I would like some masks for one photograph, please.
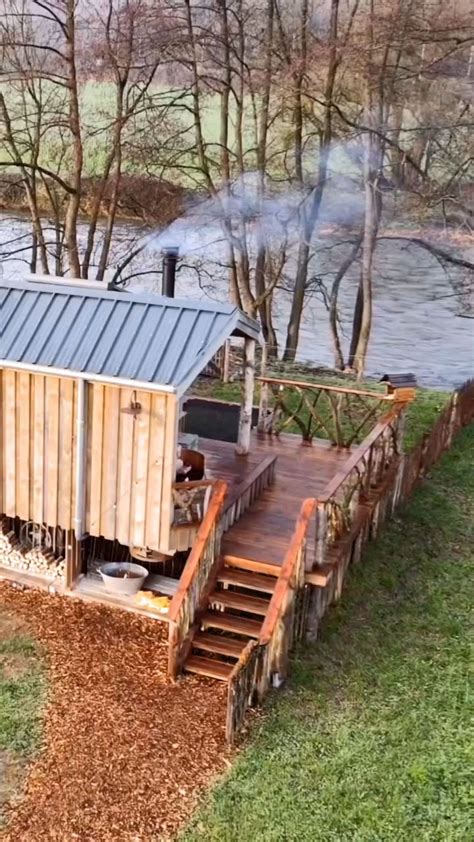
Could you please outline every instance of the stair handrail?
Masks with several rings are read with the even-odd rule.
[[[307,498],[302,503],[293,534],[277,579],[275,588],[260,632],[259,641],[260,645],[267,645],[271,640],[278,622],[285,607],[285,600],[289,590],[296,588],[298,584],[303,586],[305,569],[304,560],[308,531],[310,527],[318,501],[314,498]]]
[[[247,709],[252,706],[258,683],[257,671],[260,663],[261,648],[256,639],[251,639],[245,646],[233,668],[228,681],[226,723],[226,738],[229,744],[233,744],[235,738],[243,723]]]
[[[224,508],[224,512],[227,512],[252,485],[262,474],[269,472],[270,476],[270,480],[273,479],[274,472],[278,454],[268,454],[255,468],[248,476],[231,490],[227,498]]]
[[[334,495],[345,480],[352,469],[357,466],[361,459],[372,451],[377,443],[386,436],[390,429],[392,440],[388,439],[387,444],[391,444],[395,453],[400,452],[401,448],[400,435],[406,404],[399,402],[393,406],[377,423],[373,429],[357,447],[351,453],[335,475],[326,486],[323,492],[319,497],[320,503],[328,500]]]
[[[246,710],[256,702],[261,703],[276,673],[279,680],[286,675],[289,650],[294,642],[299,638],[304,626],[299,617],[295,606],[297,595],[304,589],[305,557],[308,531],[312,522],[317,503],[316,499],[309,498],[303,501],[296,523],[295,529],[276,583],[262,626],[258,640],[249,641],[233,669],[229,679],[228,690],[226,735],[229,742],[233,742],[236,734],[242,724]],[[287,615],[291,621],[286,622]]]
[[[404,421],[407,404],[397,401],[379,421],[361,444],[354,449],[318,497],[316,516],[316,536],[314,554],[308,559],[307,570],[311,570],[314,564],[321,565],[325,563],[326,549],[345,533],[349,531],[362,501],[368,497],[370,490],[381,482],[389,469],[397,462],[402,451]]]
[[[179,581],[179,585],[168,609],[169,633],[169,674],[174,678],[180,670],[187,653],[185,649],[190,630],[196,621],[198,613],[204,609],[208,594],[207,592],[212,583],[212,577],[219,559],[221,531],[219,525],[227,490],[227,483],[221,480],[214,480],[213,490],[207,511],[199,527],[196,538]]]
[[[224,507],[223,512],[224,531],[230,528],[245,512],[253,503],[256,498],[267,488],[273,483],[275,474],[275,467],[278,456],[277,454],[270,454],[256,466],[244,480],[236,486],[229,490]]]

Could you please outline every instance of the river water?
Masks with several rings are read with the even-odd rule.
[[[367,374],[378,375],[392,371],[410,371],[416,374],[420,384],[447,389],[459,385],[474,374],[474,318],[474,307],[466,292],[469,282],[466,271],[450,268],[448,273],[435,258],[422,249],[392,240],[384,240],[379,243],[376,253],[374,272],[374,303],[373,326],[367,364]],[[316,365],[333,365],[333,354],[326,307],[321,292],[313,292],[306,302],[301,330],[298,359]],[[180,297],[201,297],[207,294],[214,298],[226,298],[226,284],[210,261],[199,279],[189,255],[178,275],[176,295]],[[339,300],[341,329],[344,344],[347,349],[359,270],[355,265],[342,283]],[[326,286],[330,285],[334,271],[346,246],[326,248],[331,237],[320,240],[323,248],[318,257],[317,274]],[[5,243],[29,232],[27,221],[2,214],[0,218],[0,255],[12,250]],[[290,304],[289,296],[283,289],[276,293],[275,308],[275,324],[280,344],[284,342]],[[3,277],[28,274],[26,250],[0,262]],[[126,225],[118,227],[119,250],[125,253],[130,241],[143,233],[136,226]],[[159,277],[150,273],[133,284],[133,288],[159,290]],[[160,263],[158,249],[148,249],[140,268],[152,269]],[[468,248],[462,253],[474,260],[474,249]],[[441,238],[438,245],[446,247]]]

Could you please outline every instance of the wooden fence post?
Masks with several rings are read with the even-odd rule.
[[[324,563],[326,551],[326,544],[328,524],[328,516],[326,504],[318,503],[316,511],[316,530],[315,553],[315,562],[318,566]]]
[[[448,435],[446,445],[447,448],[451,448],[453,437],[459,426],[457,422],[458,418],[459,399],[459,395],[458,391],[455,391],[452,398],[452,403],[450,417],[449,422]]]

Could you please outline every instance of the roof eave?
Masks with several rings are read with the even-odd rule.
[[[221,332],[214,342],[206,346],[205,353],[203,352],[196,358],[196,362],[183,379],[176,384],[177,397],[182,397],[217,352],[231,336],[235,335],[256,340],[258,340],[260,333],[258,323],[243,314],[236,308],[229,318],[226,330]]]
[[[178,391],[175,386],[147,381],[143,381],[117,377],[108,376],[86,371],[81,372],[68,369],[63,369],[50,366],[43,366],[32,363],[0,359],[0,369],[9,369],[65,378],[72,379],[77,379],[136,390],[149,391],[171,394],[177,395]]]

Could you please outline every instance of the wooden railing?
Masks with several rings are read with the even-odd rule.
[[[314,437],[327,438],[334,446],[347,448],[362,441],[382,415],[387,412],[388,406],[397,401],[394,396],[371,391],[331,386],[301,381],[283,380],[263,377],[258,378],[261,384],[261,391],[258,428],[259,432],[273,435],[277,435],[283,431],[300,433],[304,442],[311,443]]]
[[[410,495],[415,485],[449,447],[453,437],[462,427],[474,421],[474,380],[467,383],[455,393],[423,440],[406,455],[401,450],[405,406],[395,403],[390,412],[377,425],[361,446],[352,453],[340,472],[329,485],[320,500],[306,500],[303,504],[292,540],[284,561],[258,640],[249,642],[233,670],[229,681],[226,731],[228,740],[233,742],[242,725],[248,707],[261,703],[270,684],[278,684],[286,674],[290,647],[308,632],[312,635],[311,623],[316,630],[326,609],[340,593],[344,573],[352,559],[360,558],[361,545],[377,532],[377,525]],[[305,569],[311,567],[315,554],[318,561],[324,561],[328,548],[345,532],[349,539],[342,542],[342,553],[339,565],[343,577],[329,578],[330,588],[305,586]],[[367,497],[373,489],[377,489],[370,505],[363,508],[362,517],[356,529],[352,529],[358,501]],[[315,513],[319,528],[316,532],[317,541],[314,551],[311,542],[313,538],[312,525]]]
[[[227,698],[226,735],[228,743],[233,744],[237,735],[243,724],[247,709],[258,704],[262,701],[258,696],[259,677],[264,653],[262,648],[256,640],[250,640],[242,651],[239,659],[235,665],[229,679]]]
[[[229,529],[244,513],[262,493],[263,491],[273,483],[275,476],[276,455],[270,455],[257,465],[244,481],[235,487],[226,501],[223,514],[223,531]]]
[[[180,671],[190,649],[192,636],[201,614],[206,608],[208,596],[214,585],[219,563],[220,545],[222,531],[221,516],[227,489],[226,483],[218,480],[214,482],[209,507],[199,528],[196,540],[191,551],[180,579],[178,590],[173,598],[168,611],[169,627],[169,661],[168,670],[171,677],[175,677]]]
[[[305,573],[313,568],[314,563],[323,563],[329,546],[350,529],[360,500],[368,495],[371,488],[379,484],[400,452],[404,412],[404,405],[395,403],[362,444],[348,458],[341,470],[331,482],[320,500],[306,499],[302,505],[293,536],[278,577],[275,588],[258,640],[249,642],[234,668],[229,681],[226,730],[228,740],[232,743],[243,722],[246,710],[252,705],[261,703],[270,685],[279,683],[286,677],[289,653],[294,643],[304,636],[306,623]]]
[[[308,531],[312,522],[317,500],[307,498],[302,505],[294,533],[284,560],[262,627],[258,641],[249,642],[234,668],[229,681],[226,730],[228,742],[233,742],[236,734],[242,725],[246,710],[252,705],[261,702],[272,683],[277,685],[286,677],[290,649],[304,633],[304,617],[305,605],[304,592],[305,562]]]
[[[351,455],[328,485],[318,501],[316,512],[316,526],[315,549],[313,557],[308,554],[307,570],[311,569],[314,563],[321,565],[325,562],[327,548],[334,544],[342,535],[350,530],[353,523],[361,501],[367,499],[371,489],[377,487],[402,450],[402,439],[405,405],[400,403],[393,405],[391,410],[375,427],[365,440]]]
[[[223,512],[223,531],[229,529],[245,512],[262,493],[274,480],[277,455],[269,455],[256,466],[250,474],[227,495]],[[201,522],[206,512],[214,482],[213,480],[175,482],[173,486],[173,498],[174,510],[173,525],[176,526]]]

